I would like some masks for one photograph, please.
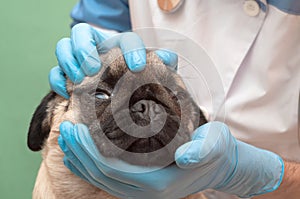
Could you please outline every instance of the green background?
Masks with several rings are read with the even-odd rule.
[[[1,0],[0,11],[0,17],[1,21],[0,30],[0,89],[1,87],[0,105],[0,199],[24,199],[31,198],[31,194],[41,160],[40,152],[33,152],[28,149],[26,144],[27,138],[27,131],[32,114],[42,98],[49,90],[48,79],[49,69],[58,64],[55,57],[55,47],[58,40],[64,37],[69,37],[71,20],[69,16],[71,10],[76,2],[75,0],[67,1],[51,0],[53,1],[39,0],[13,1],[5,1]]]

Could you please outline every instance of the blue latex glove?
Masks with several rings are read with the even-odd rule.
[[[136,172],[130,173],[107,166],[106,159],[99,154],[89,134],[87,127],[81,124],[74,125],[69,122],[63,122],[60,127],[60,131],[61,135],[58,141],[61,148],[65,154],[64,161],[65,165],[74,173],[92,184],[120,198],[167,198],[174,199],[183,197],[209,188],[225,192],[243,197],[248,197],[273,191],[277,189],[281,183],[284,171],[284,167],[282,159],[277,155],[271,152],[257,148],[237,140],[232,136],[228,128],[225,124],[218,122],[212,122],[199,127],[194,133],[191,141],[178,148],[175,156],[177,165],[174,164],[165,168],[144,173],[140,172]],[[116,162],[123,167],[132,167],[132,171],[147,170],[144,168],[131,165],[121,162]]]
[[[74,26],[71,32],[71,37],[62,39],[57,43],[56,52],[56,56],[59,64],[51,70],[49,76],[50,87],[57,93],[67,99],[69,98],[66,88],[66,75],[73,83],[80,83],[86,75],[91,76],[96,74],[100,70],[101,64],[101,60],[99,60],[98,51],[107,51],[115,47],[121,48],[126,62],[131,71],[136,72],[143,70],[146,63],[146,51],[143,42],[139,36],[132,32],[121,33],[112,35],[105,34],[98,30],[87,24],[82,23]],[[177,67],[177,55],[168,51],[159,50],[155,51],[165,64],[173,67]]]

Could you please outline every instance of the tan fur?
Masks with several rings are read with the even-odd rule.
[[[63,161],[63,157],[64,155],[59,146],[57,141],[59,134],[59,124],[64,121],[67,120],[75,122],[73,112],[64,112],[65,108],[69,102],[60,97],[59,100],[55,103],[59,103],[55,110],[54,115],[52,122],[52,126],[51,131],[43,149],[42,154],[43,160],[40,167],[36,181],[33,193],[33,199],[82,199],[86,198],[91,199],[117,199],[114,197],[86,182],[80,178],[74,175],[69,169],[64,166]],[[186,197],[185,199],[204,199],[205,197],[200,193]]]
[[[43,147],[42,156],[43,160],[40,167],[36,180],[33,193],[33,199],[85,199],[83,198],[92,199],[116,199],[116,198],[86,182],[72,173],[69,169],[64,166],[63,161],[63,157],[64,155],[59,146],[57,141],[59,134],[59,126],[63,121],[68,120],[74,123],[80,122],[76,116],[76,104],[73,104],[72,99],[68,100],[58,96],[54,101],[55,107],[51,124],[51,130],[48,138]],[[186,197],[185,199],[205,199],[205,196],[200,193]],[[82,84],[83,84],[99,77],[99,74],[93,77],[86,77]],[[68,82],[68,89],[69,93],[73,90]],[[68,106],[69,111],[65,112]]]

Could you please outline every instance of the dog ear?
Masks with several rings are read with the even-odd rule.
[[[204,125],[204,124],[208,122],[208,121],[204,113],[200,107],[199,110],[199,125],[198,126]]]
[[[46,95],[42,100],[40,104],[36,109],[31,120],[29,129],[28,133],[27,142],[28,147],[33,151],[37,151],[41,150],[44,142],[48,137],[50,132],[50,126],[52,115],[52,111],[54,108],[54,101],[57,94],[52,91]]]

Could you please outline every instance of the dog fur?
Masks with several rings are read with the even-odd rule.
[[[91,125],[92,121],[89,120],[87,114],[82,114],[82,109],[80,108],[79,101],[71,97],[69,101],[52,92],[50,92],[41,103],[33,116],[28,135],[28,147],[34,151],[42,150],[42,154],[43,160],[40,167],[33,192],[33,199],[59,199],[63,198],[72,199],[81,199],[85,198],[92,199],[115,199],[115,197],[110,195],[104,191],[88,183],[76,176],[63,165],[63,153],[58,145],[57,141],[59,134],[59,126],[61,122],[68,120],[74,123],[83,123]],[[197,113],[193,122],[185,125],[188,129],[184,129],[190,133],[200,125],[206,122],[206,121],[201,111]],[[119,55],[112,57],[109,55],[105,55],[101,57],[103,63],[107,60],[115,59],[127,68],[125,62],[119,50],[115,50],[111,55]],[[147,54],[147,65],[153,65],[163,67],[165,67],[153,52]],[[100,77],[101,77],[102,68],[98,75],[91,77],[86,77],[78,89],[89,85],[89,83]],[[67,89],[70,95],[76,90],[76,85],[74,86],[69,80],[67,84]],[[200,193],[186,197],[186,199],[195,199],[206,198]],[[182,88],[185,88],[182,81],[178,79],[178,82]],[[109,65],[114,64],[108,61]],[[180,146],[179,142],[176,146]],[[174,152],[176,148],[171,151]],[[188,108],[186,111],[190,111]]]

